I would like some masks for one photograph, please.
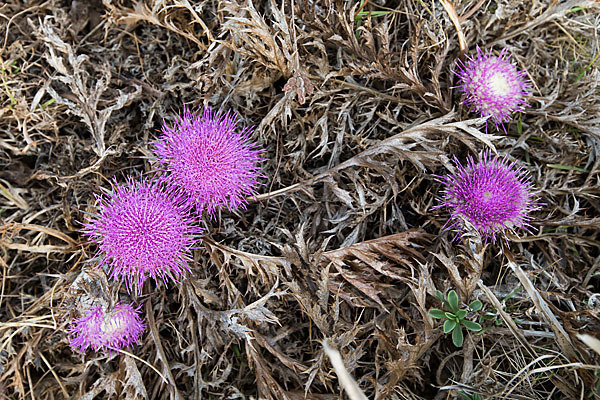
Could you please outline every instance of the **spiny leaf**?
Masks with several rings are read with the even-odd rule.
[[[431,236],[421,230],[412,230],[343,247],[323,253],[323,259],[332,263],[342,278],[383,307],[383,302],[379,296],[388,283],[383,283],[383,276],[399,280],[407,279],[412,270],[417,268],[418,262],[424,260],[422,253],[423,244],[428,244]],[[380,275],[373,272],[377,271]]]
[[[147,392],[140,373],[133,358],[129,356],[125,356],[124,361],[126,376],[123,382],[123,391],[127,400],[147,399],[148,397]]]
[[[359,243],[333,250],[324,253],[323,256],[338,265],[345,265],[354,259],[357,259],[378,272],[393,279],[401,279],[407,269],[411,267],[416,260],[424,260],[421,249],[423,244],[428,244],[431,237],[423,231],[419,230],[412,230]]]

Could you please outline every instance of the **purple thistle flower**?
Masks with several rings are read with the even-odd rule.
[[[99,214],[84,224],[84,232],[93,242],[98,243],[99,267],[108,266],[111,278],[124,281],[129,292],[133,289],[139,294],[146,278],[151,277],[156,283],[161,280],[166,284],[167,277],[176,281],[189,269],[188,264],[190,253],[202,230],[189,215],[190,207],[184,194],[178,189],[168,185],[163,181],[141,179],[135,182],[130,176],[125,185],[112,184],[112,193],[96,197],[99,204]]]
[[[462,233],[468,232],[471,226],[478,231],[484,241],[495,238],[496,234],[502,234],[507,230],[513,230],[519,228],[529,231],[529,212],[536,209],[539,204],[534,202],[531,183],[527,171],[517,166],[506,158],[492,157],[489,152],[485,151],[477,164],[470,155],[464,167],[455,157],[456,173],[442,177],[436,177],[438,181],[444,185],[442,204],[434,208],[447,208],[451,215],[443,229],[457,228],[459,232],[455,238],[462,237]]]
[[[256,194],[258,183],[260,163],[266,160],[259,155],[263,152],[250,138],[252,131],[248,126],[238,130],[239,114],[228,112],[224,114],[205,109],[201,116],[196,114],[185,107],[182,113],[171,128],[164,123],[162,135],[154,144],[155,152],[160,169],[169,173],[168,179],[185,190],[199,213],[205,211],[212,217],[217,208],[224,206],[231,210],[245,206],[247,196]]]
[[[74,321],[69,329],[69,339],[71,348],[81,354],[85,353],[88,348],[92,348],[95,352],[101,350],[105,352],[113,350],[118,350],[122,348],[138,342],[145,328],[144,324],[139,316],[139,310],[141,306],[134,309],[131,305],[123,304],[117,304],[111,312],[105,313],[100,306],[93,307],[89,310],[88,314]]]
[[[517,70],[516,66],[511,61],[507,49],[503,49],[498,57],[493,55],[491,49],[487,54],[477,47],[477,56],[468,58],[464,64],[460,59],[458,62],[456,74],[461,80],[459,87],[466,97],[462,104],[467,104],[484,117],[490,116],[497,126],[511,120],[511,114],[516,111],[523,111],[528,106],[524,98],[529,95],[531,84],[524,71]]]
[[[141,305],[137,308],[133,308],[130,304],[117,304],[111,313],[105,313],[103,321],[100,327],[101,333],[101,338],[102,346],[109,350],[117,350],[138,342],[145,328],[145,325],[139,316],[139,312]]]
[[[74,321],[68,331],[70,345],[73,350],[82,354],[86,352],[89,347],[96,351],[102,346],[102,342],[100,332],[100,327],[103,321],[103,313],[100,306],[89,309],[88,314]]]

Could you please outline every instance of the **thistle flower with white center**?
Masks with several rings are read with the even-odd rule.
[[[69,340],[72,349],[82,354],[90,348],[96,351],[111,352],[109,351],[118,350],[138,342],[145,328],[144,324],[139,316],[139,310],[141,306],[135,309],[131,305],[119,303],[109,312],[104,312],[100,306],[92,307],[87,314],[80,318],[73,321],[69,331]]]
[[[68,331],[70,345],[73,350],[83,354],[90,348],[91,348],[95,351],[102,347],[102,341],[100,331],[100,327],[103,321],[103,313],[101,307],[97,306],[88,310],[87,314],[80,318],[73,321]]]
[[[468,58],[466,62],[458,61],[456,74],[460,79],[459,87],[466,97],[463,103],[470,106],[483,117],[490,117],[497,126],[512,119],[511,114],[518,111],[523,111],[528,106],[524,98],[530,94],[531,83],[526,77],[525,71],[518,70],[516,66],[511,62],[507,49],[503,49],[498,56],[493,55],[491,49],[487,54],[477,47],[477,56]]]
[[[141,306],[134,308],[130,305],[126,304],[117,304],[114,308],[112,312],[104,314],[103,322],[100,324],[101,338],[103,347],[109,350],[117,350],[138,342],[145,328],[144,324],[139,317],[139,310]]]

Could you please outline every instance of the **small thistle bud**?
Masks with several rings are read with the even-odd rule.
[[[511,120],[511,114],[516,111],[523,111],[527,105],[524,97],[528,95],[531,85],[524,71],[517,70],[516,66],[511,61],[507,49],[502,50],[499,56],[493,56],[491,49],[487,54],[477,47],[477,56],[468,59],[465,63],[459,60],[456,73],[461,81],[459,87],[466,97],[463,103],[468,105],[484,117],[488,116],[495,122],[496,126],[500,125]]]
[[[167,278],[177,281],[189,268],[188,263],[193,246],[202,230],[189,215],[190,207],[184,194],[179,190],[160,181],[137,180],[129,178],[125,185],[113,184],[112,192],[98,197],[99,213],[84,225],[84,232],[94,242],[98,244],[99,267],[107,266],[112,279],[124,281],[128,291],[134,290],[138,295],[146,278],[151,277],[156,283],[161,280],[166,284]]]
[[[118,350],[138,342],[145,328],[144,324],[139,317],[139,307],[135,310],[131,305],[123,304],[117,304],[111,312],[103,312],[101,307],[97,306],[88,310],[88,314],[74,321],[69,330],[69,339],[72,349],[82,354],[86,352],[88,348],[98,351],[109,352],[112,350]]]
[[[246,206],[245,196],[256,194],[255,190],[259,185],[259,164],[265,160],[260,155],[262,151],[257,144],[250,141],[252,130],[247,127],[238,130],[238,114],[228,112],[224,114],[204,110],[203,115],[198,115],[185,108],[172,127],[163,126],[161,137],[154,144],[154,150],[159,168],[167,172],[171,181],[185,190],[199,213],[205,211],[212,217],[217,209],[224,206],[231,210]]]
[[[531,183],[527,171],[517,166],[506,158],[492,157],[488,151],[485,151],[477,164],[470,155],[465,167],[455,158],[457,173],[436,179],[444,185],[442,204],[436,208],[444,207],[450,211],[450,219],[443,228],[455,228],[459,230],[456,238],[469,231],[471,227],[478,231],[484,241],[495,239],[496,235],[520,228],[528,231],[530,218],[527,213],[537,208],[538,203],[534,203]]]

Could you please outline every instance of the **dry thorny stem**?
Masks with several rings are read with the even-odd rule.
[[[460,393],[503,399],[596,396],[598,357],[579,338],[590,344],[599,333],[600,214],[598,168],[600,164],[600,3],[590,0],[365,1],[185,0],[76,0],[12,1],[0,5],[0,153],[0,397],[13,399],[108,398],[207,398],[332,399],[341,397],[342,387],[371,399],[455,398]],[[126,295],[91,262],[95,249],[80,233],[81,222],[95,207],[93,196],[112,178],[151,173],[149,144],[166,118],[169,123],[184,104],[236,110],[255,131],[255,139],[267,149],[264,185],[246,209],[205,221],[209,233],[195,255],[189,276],[178,286],[147,285],[143,295],[130,299],[142,304],[148,326],[143,342],[120,353],[76,355],[69,347],[65,331],[81,304],[92,301],[113,301]],[[530,171],[543,206],[534,215],[534,233],[484,245],[475,235],[456,243],[453,232],[441,232],[448,215],[432,210],[440,187],[432,177],[453,171],[452,160],[487,149],[508,156]],[[457,58],[468,56],[476,47],[508,50],[535,85],[529,108],[501,133],[463,108],[454,73]],[[485,334],[466,333],[464,346],[457,349],[428,310],[442,306],[434,293],[457,291],[462,307],[479,298],[484,309],[467,317],[483,324]],[[342,356],[333,362],[342,382],[324,350],[323,339]]]

